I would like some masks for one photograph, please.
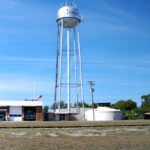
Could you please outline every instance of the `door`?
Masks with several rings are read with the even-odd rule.
[[[22,121],[22,107],[20,106],[11,106],[10,109],[10,121]]]

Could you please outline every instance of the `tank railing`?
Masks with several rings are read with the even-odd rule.
[[[66,56],[67,54],[67,50],[63,49],[63,54],[61,55]],[[70,56],[74,56],[74,50],[70,50]],[[79,51],[80,50],[76,50],[77,55],[76,53],[77,56]],[[60,55],[60,52],[58,52],[58,55]]]
[[[64,6],[74,6],[72,7],[76,8],[76,5],[74,1],[73,3],[69,2],[71,3],[67,2],[65,4],[61,4],[62,8]]]
[[[81,84],[72,83],[68,84],[71,86],[69,87],[75,87],[76,86],[81,87]],[[66,83],[61,83],[61,85],[58,84],[57,86],[66,87],[69,85]]]

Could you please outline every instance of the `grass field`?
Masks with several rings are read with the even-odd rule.
[[[19,127],[24,128],[22,127],[26,128],[30,128],[30,127],[34,128],[38,127],[37,128],[43,127],[46,128],[44,127],[51,128],[60,128],[58,127],[62,128],[75,127],[105,127],[109,126],[107,127],[116,126],[150,126],[150,120],[140,120],[132,121],[128,120],[130,121],[111,121],[101,122],[103,121],[99,122],[88,122],[84,121],[80,122],[76,121],[60,122],[62,121],[58,122],[43,122],[45,121],[41,122],[35,122],[37,121],[33,122],[9,122],[1,121],[0,124],[0,128],[6,127],[9,128],[15,128]]]
[[[7,126],[7,128],[0,128],[0,150],[150,150],[150,121],[116,121],[114,122],[57,122],[23,122],[19,123],[7,122],[0,122],[0,127],[4,127]],[[39,127],[43,126],[47,127],[45,128],[33,128],[39,126]],[[15,127],[30,127],[32,128],[17,128]],[[83,127],[77,128],[75,127],[79,125]],[[56,126],[61,128],[55,128]],[[66,128],[62,128],[63,125]],[[51,126],[52,128],[46,128]]]

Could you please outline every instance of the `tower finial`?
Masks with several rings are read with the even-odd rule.
[[[76,3],[73,1],[72,5],[76,8]]]

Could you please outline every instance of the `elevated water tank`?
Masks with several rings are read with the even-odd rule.
[[[66,28],[72,28],[76,26],[77,26],[77,24],[81,22],[80,16],[79,15],[79,11],[76,7],[75,5],[66,5],[68,6],[64,6],[59,9],[57,15],[56,21],[57,21],[60,25],[63,20],[63,27]]]

